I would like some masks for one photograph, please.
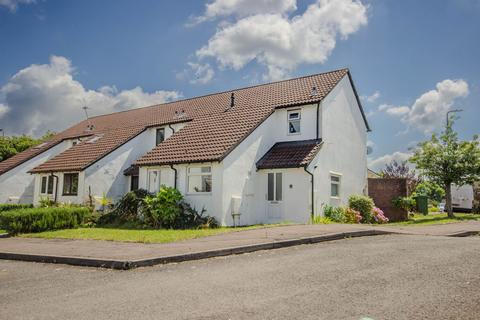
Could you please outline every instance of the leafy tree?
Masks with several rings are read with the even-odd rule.
[[[34,146],[51,139],[55,134],[54,132],[48,131],[45,135],[38,139],[32,137],[27,135],[17,136],[10,136],[0,137],[0,161],[8,159],[16,154],[26,150]]]
[[[440,202],[445,196],[445,191],[441,186],[434,182],[427,180],[421,182],[417,185],[413,194],[414,196],[417,195],[423,195],[427,196],[430,200],[432,200],[436,202]]]
[[[416,186],[422,180],[417,175],[415,171],[409,167],[407,161],[403,161],[399,162],[396,160],[392,160],[390,163],[386,164],[385,168],[381,171],[380,175],[384,178],[402,178],[407,179],[408,186],[409,190],[415,190]]]
[[[444,188],[446,196],[446,207],[449,217],[453,218],[451,195],[451,188],[452,184],[460,186],[467,184],[471,184],[480,178],[480,148],[477,134],[471,141],[460,141],[452,127],[453,121],[449,121],[448,125],[438,138],[434,133],[431,139],[420,143],[418,148],[410,160],[431,181],[436,183]]]

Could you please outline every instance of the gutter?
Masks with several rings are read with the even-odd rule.
[[[55,178],[55,187],[54,200],[55,204],[57,202],[58,188],[59,177],[52,172],[51,171],[51,176]]]
[[[314,211],[314,174],[311,172],[307,170],[307,166],[304,166],[304,171],[311,176],[311,217],[313,221],[313,219],[315,214]]]
[[[174,171],[174,188],[177,189],[177,177],[178,173],[176,168],[174,168],[173,164],[170,164],[170,168]]]

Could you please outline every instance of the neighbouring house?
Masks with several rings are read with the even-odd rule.
[[[368,169],[367,173],[367,177],[370,178],[382,178],[382,176],[378,173],[370,169]]]
[[[137,109],[93,117],[77,124],[52,138],[49,142],[28,150],[0,163],[0,202],[24,202],[37,204],[44,196],[60,202],[83,203],[105,196],[115,201],[130,190],[140,188],[155,192],[163,185],[176,187],[193,206],[217,218],[223,225],[266,223],[282,221],[307,222],[313,214],[321,214],[324,204],[345,205],[350,194],[365,192],[367,185],[366,145],[369,128],[349,71],[341,70],[239,89]]]

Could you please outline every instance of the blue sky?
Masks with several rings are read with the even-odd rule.
[[[464,108],[456,125],[461,137],[466,139],[479,132],[480,101],[480,0],[361,0],[273,0],[147,1],[114,1],[0,0],[0,126],[9,134],[29,134],[40,135],[47,129],[60,130],[83,118],[81,107],[85,102],[93,115],[184,97],[189,97],[264,82],[348,67],[351,71],[373,131],[368,135],[374,151],[370,156],[372,165],[376,170],[391,159],[405,159],[408,155],[408,148],[441,128],[446,110],[450,108]]]

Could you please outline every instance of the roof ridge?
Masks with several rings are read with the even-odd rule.
[[[110,113],[92,116],[88,118],[90,119],[128,112],[141,109],[145,109],[169,105],[175,103],[213,96],[232,92],[233,91],[238,91],[280,83],[307,78],[343,71],[349,72],[349,68],[345,67],[334,70],[318,73],[315,73],[298,77],[286,79],[265,83],[248,86],[226,90],[221,91],[192,97],[151,105],[129,109]]]

